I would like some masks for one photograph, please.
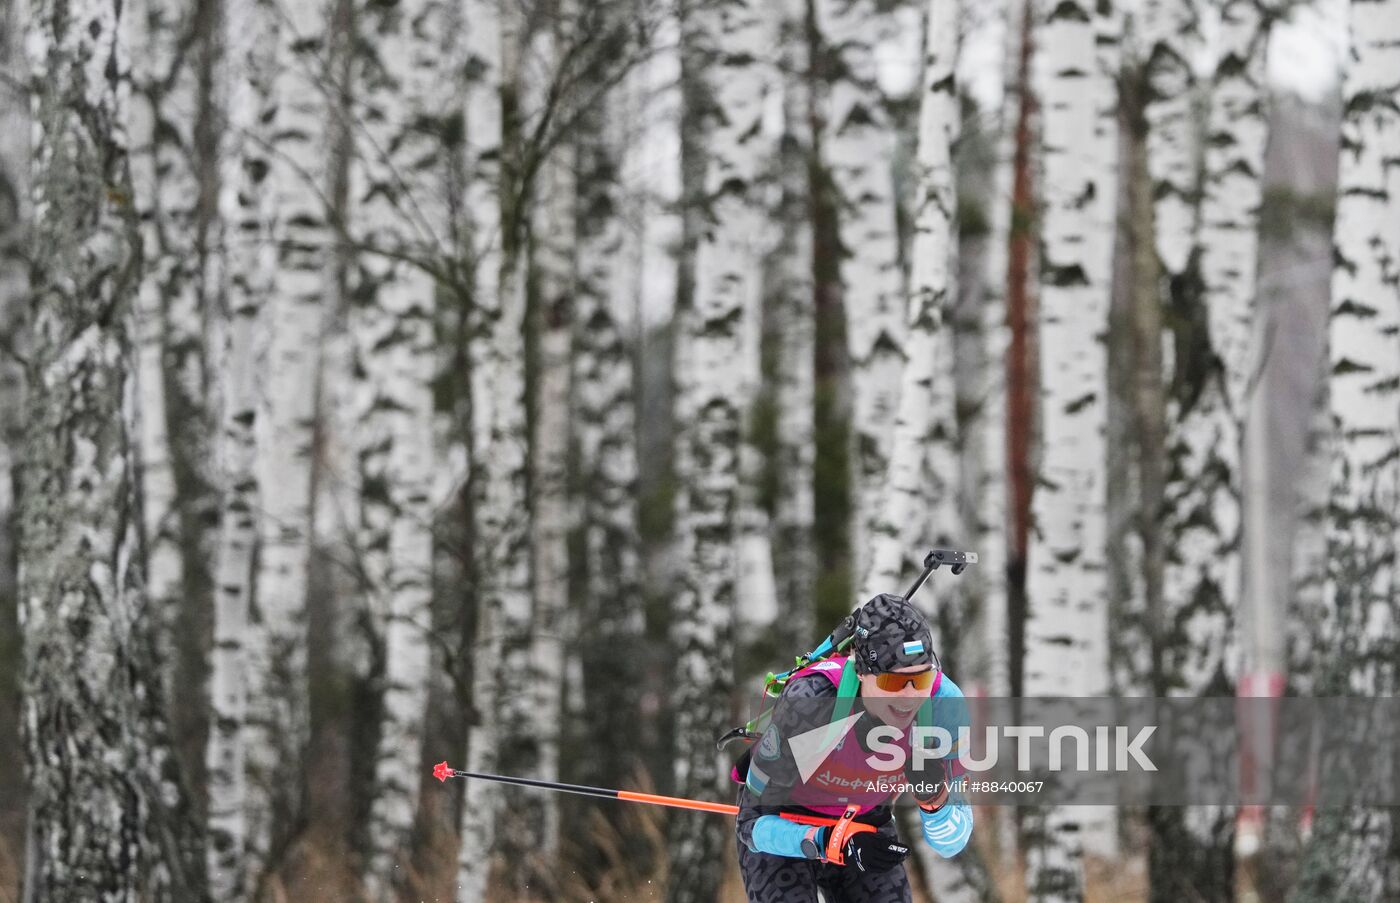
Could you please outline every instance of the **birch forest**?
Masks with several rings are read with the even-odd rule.
[[[919,597],[945,670],[972,699],[1392,697],[1400,687],[1400,0],[0,0],[0,903],[373,901],[742,903],[733,818],[479,780],[433,781],[434,763],[497,775],[733,803],[738,789],[715,742],[764,684],[871,595],[904,591],[930,548],[976,551],[981,561],[956,580],[939,571]],[[915,839],[907,867],[919,903],[1400,901],[1400,809],[1388,807],[978,805],[972,844],[946,861]]]

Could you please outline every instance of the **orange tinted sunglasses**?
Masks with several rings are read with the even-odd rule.
[[[883,692],[900,692],[907,686],[912,686],[919,691],[925,691],[931,688],[938,672],[933,667],[927,670],[913,673],[884,672],[875,675],[876,686]]]

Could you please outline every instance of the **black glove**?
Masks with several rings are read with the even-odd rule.
[[[845,865],[854,866],[865,872],[875,873],[887,871],[900,865],[910,852],[909,848],[894,838],[876,831],[867,831],[853,835],[843,847],[843,856]]]
[[[913,795],[921,808],[929,812],[936,811],[944,805],[948,799],[949,791],[946,761],[939,759],[927,764],[924,769],[916,774],[912,782],[915,788]]]

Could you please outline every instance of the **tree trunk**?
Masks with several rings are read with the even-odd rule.
[[[1400,427],[1395,396],[1400,382],[1400,301],[1396,293],[1394,262],[1400,249],[1395,230],[1400,213],[1393,161],[1400,148],[1400,111],[1394,101],[1400,80],[1400,1],[1385,0],[1350,4],[1350,58],[1343,85],[1343,112],[1329,328],[1330,388],[1335,441],[1328,535],[1326,601],[1314,651],[1318,664],[1313,690],[1316,695],[1389,696],[1396,692],[1394,561],[1400,500]],[[1396,817],[1393,809],[1320,810],[1294,899],[1393,899],[1400,894],[1400,869],[1395,868]]]
[[[578,142],[578,305],[574,316],[576,348],[573,364],[577,418],[577,484],[582,495],[583,562],[585,595],[578,638],[588,730],[589,779],[601,786],[618,786],[634,778],[639,759],[634,738],[640,712],[641,640],[645,632],[638,525],[634,371],[626,330],[640,327],[635,308],[639,292],[639,267],[645,209],[625,189],[634,183],[626,170],[638,129],[645,127],[636,107],[647,91],[645,68],[627,75],[621,87],[603,90],[596,104],[581,114]],[[622,4],[606,3],[585,14],[585,22],[598,32],[613,33],[627,26]],[[617,826],[622,813],[612,808],[601,813]]]
[[[1045,187],[1040,330],[1042,463],[1033,505],[1035,525],[1029,557],[1025,695],[1100,696],[1108,692],[1106,544],[1106,496],[1107,358],[1102,339],[1108,327],[1113,240],[1112,219],[1104,214],[1114,199],[1117,143],[1111,74],[1098,58],[1104,33],[1116,44],[1111,4],[1056,3],[1046,20],[1043,46],[1047,56],[1042,138]],[[1027,887],[1033,900],[1079,900],[1083,893],[1083,852],[1111,847],[1112,813],[1107,807],[1052,807],[1036,814],[1042,830],[1028,855]],[[1096,60],[1086,74],[1084,60]]]
[[[537,697],[532,707],[537,719],[531,730],[538,743],[539,760],[532,776],[547,780],[559,779],[565,645],[564,638],[576,613],[569,605],[571,578],[569,542],[576,511],[569,471],[573,390],[571,373],[578,283],[578,148],[571,135],[564,135],[544,153],[534,197],[532,237],[534,298],[531,330],[535,337],[531,473],[534,604],[532,651]],[[547,92],[573,76],[572,56],[589,54],[588,42],[602,39],[580,17],[580,9],[570,0],[555,5],[552,21],[543,24],[534,38],[534,57],[548,64],[522,89],[532,94],[531,115],[547,110]],[[560,822],[559,797],[551,793],[529,797],[527,818],[539,826],[538,850],[549,860],[558,855]]]
[[[897,30],[893,14],[872,0],[815,0],[816,22],[824,53],[831,55],[830,83],[824,85],[821,149],[834,192],[839,244],[839,273],[851,360],[854,517],[852,527],[852,560],[855,575],[866,575],[869,566],[874,523],[888,468],[903,363],[906,316],[899,253],[893,167],[896,137],[877,78],[877,47]]]
[[[528,773],[535,765],[524,757],[516,758],[519,725],[532,723],[532,696],[513,690],[508,677],[528,670],[531,600],[527,482],[529,468],[523,334],[526,298],[523,263],[504,174],[505,98],[517,69],[513,42],[519,39],[518,21],[495,0],[475,0],[467,5],[468,39],[472,71],[466,98],[467,209],[471,218],[475,329],[470,349],[473,422],[473,568],[476,581],[476,618],[472,673],[472,707],[475,720],[468,744],[468,769],[493,772],[503,762]],[[487,782],[468,782],[461,823],[457,899],[463,903],[485,899],[492,852],[505,797]]]
[[[1190,414],[1174,427],[1181,431],[1174,446],[1192,449],[1174,465],[1195,485],[1171,513],[1191,517],[1198,526],[1185,531],[1186,541],[1177,543],[1167,572],[1168,588],[1186,586],[1186,596],[1171,595],[1174,604],[1196,609],[1189,617],[1174,616],[1172,624],[1193,639],[1184,681],[1172,681],[1198,693],[1217,692],[1235,641],[1245,646],[1239,693],[1253,696],[1278,683],[1277,665],[1260,659],[1267,651],[1246,628],[1260,618],[1278,624],[1286,615],[1258,593],[1252,601],[1254,618],[1240,611],[1244,574],[1242,534],[1247,486],[1243,478],[1245,426],[1262,356],[1253,347],[1259,220],[1266,141],[1266,63],[1270,18],[1255,0],[1233,0],[1222,7],[1221,49],[1212,87],[1204,155],[1204,183],[1197,245],[1211,350],[1220,362],[1219,377],[1211,380]],[[1211,807],[1190,816],[1207,824],[1235,816]],[[1245,832],[1262,823],[1262,810],[1251,810]],[[1236,845],[1228,830],[1213,843]],[[1247,836],[1239,839],[1257,851],[1258,844]],[[1245,847],[1236,847],[1240,859],[1250,859]],[[1211,597],[1218,601],[1214,609],[1200,604]]]
[[[217,900],[249,899],[258,876],[245,858],[248,835],[247,741],[248,687],[252,663],[263,658],[253,647],[263,636],[249,631],[253,561],[259,528],[258,437],[259,398],[261,393],[260,338],[271,282],[273,196],[266,180],[272,164],[266,142],[271,132],[265,115],[273,102],[270,86],[276,59],[266,50],[277,42],[277,20],[257,0],[241,0],[228,5],[224,18],[226,128],[223,137],[219,207],[223,230],[211,260],[209,285],[222,299],[220,342],[215,348],[220,429],[217,444],[220,494],[215,566],[214,619],[209,691],[211,726],[206,752],[209,845],[206,858],[211,894]]]
[[[1257,363],[1249,356],[1257,259],[1257,222],[1265,141],[1263,82],[1267,27],[1262,11],[1250,0],[1237,0],[1222,9],[1222,50],[1212,91],[1199,233],[1191,266],[1199,265],[1200,293],[1194,289],[1194,273],[1179,281],[1173,299],[1175,313],[1198,321],[1203,313],[1207,334],[1195,336],[1188,358],[1179,341],[1173,403],[1168,408],[1172,479],[1167,487],[1166,534],[1172,550],[1165,573],[1166,627],[1170,635],[1188,638],[1182,648],[1166,649],[1164,681],[1176,691],[1217,693],[1228,688],[1235,677],[1224,670],[1231,655],[1241,582],[1240,532],[1242,487],[1240,466],[1248,384]],[[1158,203],[1158,229],[1177,212]],[[1200,314],[1184,308],[1203,301]]]
[[[784,229],[778,252],[778,284],[774,300],[778,353],[776,399],[776,495],[773,522],[773,557],[777,597],[776,642],[783,654],[811,643],[816,633],[814,589],[817,562],[814,543],[815,369],[814,241],[810,165],[813,153],[811,130],[811,64],[806,31],[806,0],[784,0],[779,9],[778,45],[784,55],[781,61],[784,127],[778,158],[781,198],[776,217]]]
[[[246,757],[248,764],[248,862],[261,881],[277,866],[303,811],[305,792],[304,756],[309,737],[306,613],[307,577],[311,543],[313,425],[320,341],[327,302],[334,285],[326,196],[330,193],[327,152],[330,115],[323,86],[331,78],[325,67],[327,12],[320,4],[298,3],[273,15],[281,15],[273,69],[270,189],[276,205],[272,236],[278,251],[267,303],[269,342],[265,352],[266,386],[258,413],[257,458],[260,516],[255,582],[249,632],[261,635],[249,648]]]
[[[684,24],[700,70],[694,75],[704,101],[697,128],[708,209],[696,252],[694,299],[680,314],[678,422],[682,429],[678,451],[678,528],[684,569],[674,605],[673,635],[678,653],[672,704],[676,719],[676,793],[685,796],[712,798],[728,779],[714,748],[715,727],[728,717],[731,693],[736,571],[736,515],[739,505],[739,457],[743,434],[744,347],[743,318],[761,293],[759,255],[766,217],[756,182],[766,161],[759,128],[763,113],[763,58],[768,49],[763,10],[758,3],[708,3],[694,10]],[[667,897],[673,903],[712,900],[719,886],[727,833],[722,822],[694,815],[670,818],[673,863]]]
[[[144,589],[138,543],[140,529],[127,366],[132,354],[131,318],[139,284],[140,238],[134,226],[126,124],[129,73],[119,4],[94,0],[74,6],[35,2],[25,36],[31,64],[34,228],[30,330],[26,338],[28,394],[20,489],[19,614],[24,646],[22,736],[27,765],[30,830],[26,894],[33,900],[204,900],[197,858],[202,836],[190,819],[179,766],[172,758],[156,637],[163,618]]]
[[[1023,0],[1008,0],[1000,10],[1005,26],[1002,82],[1004,93],[1002,112],[992,129],[991,194],[984,208],[988,224],[977,262],[964,258],[958,269],[968,277],[959,290],[966,324],[957,341],[976,343],[967,353],[971,361],[967,380],[958,383],[962,415],[959,423],[963,460],[963,541],[979,553],[980,564],[964,573],[968,617],[958,644],[958,681],[970,698],[1007,698],[1009,691],[1008,581],[1009,523],[1007,466],[1007,384],[1005,363],[1009,355],[1010,335],[1007,325],[1007,270],[1012,221],[1012,191],[1020,94],[1017,76],[1021,52]],[[985,807],[977,813],[979,828],[992,842],[998,864],[1015,851],[1012,820],[1002,807]]]
[[[194,252],[194,206],[199,197],[190,166],[190,136],[194,122],[190,90],[191,68],[179,51],[187,27],[178,10],[157,0],[147,0],[129,6],[128,32],[133,45],[145,49],[133,59],[130,135],[132,143],[131,170],[134,204],[141,222],[142,270],[136,305],[136,384],[139,418],[139,475],[147,588],[156,610],[172,618],[177,614],[182,571],[176,489],[167,419],[165,383],[166,312],[196,290],[197,258]],[[157,625],[166,695],[174,695],[174,623]]]
[[[204,590],[207,586],[208,513],[214,505],[208,463],[214,425],[209,418],[205,354],[206,333],[202,263],[210,217],[200,209],[202,192],[197,166],[209,163],[198,133],[208,114],[203,96],[201,53],[211,39],[212,16],[208,11],[157,0],[144,0],[131,6],[128,24],[133,45],[143,49],[134,57],[131,129],[134,202],[140,218],[143,265],[137,304],[136,384],[140,402],[140,473],[148,588],[165,621],[159,627],[164,680],[177,736],[199,730],[202,665],[196,643],[188,639],[204,622]]]
[[[960,487],[953,353],[957,192],[952,153],[959,126],[960,111],[956,77],[960,4],[957,0],[928,0],[916,156],[916,205],[913,212],[912,271],[908,309],[907,360],[903,370],[889,471],[872,541],[871,567],[863,596],[897,590],[912,570],[917,572],[924,544],[961,545],[959,502]],[[929,889],[937,900],[949,902],[980,900],[989,883],[977,850],[967,850],[954,861],[945,860],[924,843],[915,842],[913,847]],[[933,596],[939,624],[960,623],[965,598],[961,587]],[[946,655],[956,641],[953,635],[935,633],[935,642]]]
[[[31,199],[30,98],[27,88],[16,87],[0,95],[0,343],[22,354],[29,294],[28,263],[32,220]],[[23,641],[17,618],[18,608],[16,548],[19,540],[16,491],[23,451],[23,430],[26,389],[22,362],[12,354],[0,354],[0,471],[0,660],[18,664]],[[21,762],[20,728],[20,667],[11,666],[0,680],[0,760]],[[0,69],[6,72],[24,72],[25,9],[15,2],[0,7]],[[0,793],[20,794],[25,778],[21,767],[12,767]]]
[[[368,2],[356,10],[358,60],[355,65],[356,155],[350,175],[350,229],[357,248],[357,283],[351,315],[356,367],[362,381],[355,435],[360,466],[362,586],[383,650],[381,715],[367,837],[366,888],[372,899],[390,899],[406,869],[421,787],[423,731],[429,690],[435,459],[433,380],[436,368],[433,328],[439,261],[451,253],[445,137],[456,124],[455,97],[450,87],[449,44],[456,17],[451,2],[409,0],[391,8]]]
[[[953,407],[951,326],[945,324],[953,288],[950,267],[956,197],[950,147],[958,126],[958,104],[954,72],[957,50],[957,0],[930,0],[917,155],[917,200],[914,212],[913,267],[905,345],[907,356],[898,393],[899,399],[883,496],[876,510],[868,540],[870,567],[864,578],[862,599],[895,589],[921,558],[916,549],[932,506],[945,536],[952,532],[955,513],[956,459],[952,451],[956,416]],[[927,479],[925,454],[930,445],[940,446],[940,468]]]
[[[1191,114],[1196,81],[1190,64],[1199,44],[1197,0],[1144,0],[1141,18],[1141,39],[1148,75],[1146,114],[1148,125],[1148,161],[1154,188],[1154,213],[1157,250],[1167,277],[1179,277],[1188,266],[1196,223],[1196,133]]]
[[[1036,305],[1033,289],[1035,205],[1032,154],[1039,109],[1032,83],[1032,67],[1036,34],[1036,4],[1030,0],[1022,0],[1019,28],[1021,37],[1014,81],[1016,106],[1012,161],[1011,202],[1006,280],[1006,326],[1009,338],[1006,356],[1006,435],[1005,450],[1008,551],[1006,561],[1007,601],[1008,693],[1018,697],[1024,690],[1024,676],[1027,566],[1033,487],[1030,454],[1036,386],[1034,313]]]

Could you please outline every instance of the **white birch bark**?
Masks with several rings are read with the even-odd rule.
[[[686,24],[701,67],[694,75],[707,99],[696,150],[704,167],[703,191],[710,204],[697,245],[694,302],[680,313],[681,375],[677,411],[681,432],[678,451],[678,531],[684,564],[674,608],[674,638],[678,654],[672,703],[677,719],[676,791],[682,796],[714,797],[729,775],[714,749],[714,726],[726,718],[733,681],[731,671],[737,567],[735,514],[739,504],[739,459],[743,429],[744,352],[743,319],[761,290],[758,252],[764,242],[765,213],[756,183],[764,165],[766,148],[761,135],[764,78],[760,62],[769,49],[763,6],[754,2],[705,4]],[[674,903],[712,900],[720,884],[721,851],[728,838],[721,824],[690,816],[670,821],[673,862],[667,898]]]
[[[1259,207],[1262,201],[1264,156],[1267,139],[1267,55],[1272,12],[1258,0],[1227,0],[1221,8],[1220,52],[1213,81],[1204,153],[1204,182],[1198,241],[1212,347],[1224,366],[1225,401],[1234,421],[1244,422],[1249,384],[1259,363],[1251,351],[1257,279]]]
[[[1043,35],[1043,168],[1045,189],[1040,311],[1041,424],[1043,455],[1033,506],[1034,525],[1028,567],[1025,684],[1026,695],[1093,696],[1108,692],[1105,441],[1107,422],[1107,357],[1104,342],[1108,321],[1112,232],[1102,210],[1117,195],[1114,173],[1117,133],[1104,114],[1113,107],[1113,85],[1097,50],[1099,33],[1110,30],[1111,5],[1064,2],[1046,5]],[[1079,900],[1083,894],[1083,852],[1106,844],[1113,824],[1106,807],[1050,807],[1039,813],[1041,840],[1028,852],[1027,885],[1031,900]]]
[[[1354,3],[1351,8],[1351,58],[1344,82],[1344,111],[1334,241],[1335,257],[1329,337],[1331,407],[1337,441],[1333,461],[1332,521],[1329,531],[1329,576],[1323,636],[1339,639],[1352,629],[1364,649],[1381,640],[1394,628],[1394,614],[1387,601],[1392,591],[1391,568],[1368,565],[1351,574],[1347,565],[1393,552],[1397,496],[1400,491],[1400,460],[1395,456],[1400,430],[1394,396],[1400,373],[1400,294],[1396,282],[1400,243],[1395,227],[1400,206],[1400,184],[1390,163],[1400,151],[1400,114],[1394,101],[1400,88],[1400,2]],[[1394,692],[1392,662],[1364,664],[1358,662],[1317,691],[1369,694]]]
[[[476,721],[468,741],[468,768],[493,772],[508,749],[511,725],[529,723],[531,696],[510,690],[508,675],[526,672],[531,601],[527,484],[528,455],[522,334],[525,303],[523,272],[511,237],[504,234],[501,158],[503,129],[502,86],[516,68],[509,50],[516,28],[496,0],[471,0],[467,6],[469,62],[473,74],[465,97],[468,181],[465,208],[470,214],[476,327],[470,353],[473,421],[474,564],[476,581],[476,635],[473,650],[472,700]],[[462,815],[457,899],[462,903],[484,899],[502,795],[487,782],[468,782]]]
[[[1195,186],[1196,137],[1190,112],[1196,80],[1190,64],[1199,42],[1197,0],[1143,0],[1140,35],[1148,71],[1149,97],[1146,105],[1148,158],[1149,171],[1154,185],[1155,246],[1167,275],[1176,276],[1185,271],[1191,251],[1196,219]]]
[[[303,762],[308,736],[306,597],[311,535],[313,424],[320,340],[327,303],[335,285],[327,209],[329,124],[326,59],[328,9],[313,1],[278,8],[277,63],[270,78],[275,115],[271,130],[269,186],[276,212],[272,233],[277,255],[266,306],[268,334],[263,366],[266,380],[259,402],[256,467],[259,493],[258,552],[249,632],[262,634],[249,646],[245,752],[249,771],[246,792],[248,866],[257,874],[270,865],[269,856],[302,807],[304,792]]]
[[[1257,247],[1257,228],[1265,137],[1263,72],[1268,22],[1255,2],[1229,2],[1222,8],[1221,53],[1213,85],[1205,154],[1205,177],[1198,245],[1211,348],[1222,367],[1217,379],[1214,373],[1188,408],[1177,400],[1170,413],[1174,481],[1168,490],[1168,529],[1173,549],[1165,573],[1164,597],[1174,611],[1168,614],[1169,624],[1188,638],[1179,649],[1167,650],[1174,660],[1169,667],[1170,682],[1189,691],[1201,691],[1207,683],[1233,671],[1232,629],[1240,591],[1241,462],[1247,386],[1254,363],[1247,354],[1252,325]]]
[[[1222,7],[1221,52],[1213,85],[1207,131],[1201,221],[1196,241],[1212,353],[1220,362],[1220,373],[1212,373],[1192,403],[1184,408],[1179,397],[1169,407],[1169,446],[1172,450],[1174,478],[1168,487],[1167,529],[1173,552],[1168,558],[1163,582],[1169,630],[1186,638],[1178,647],[1167,649],[1169,683],[1188,692],[1202,692],[1211,681],[1232,680],[1237,667],[1233,630],[1241,591],[1242,458],[1247,386],[1255,363],[1249,356],[1257,259],[1257,223],[1266,135],[1264,82],[1267,19],[1253,0],[1238,0]]]
[[[1312,690],[1318,695],[1388,695],[1396,693],[1394,561],[1400,505],[1400,422],[1395,394],[1400,383],[1400,273],[1395,262],[1400,259],[1400,178],[1393,165],[1400,152],[1400,4],[1394,0],[1350,4],[1350,57],[1345,74],[1329,329],[1330,388],[1334,439],[1324,612],[1315,648],[1321,666]],[[1394,810],[1320,811],[1310,856],[1333,897],[1351,899],[1393,899],[1400,893],[1400,876],[1391,859],[1396,829]]]
[[[815,0],[817,28],[837,73],[821,101],[821,150],[838,198],[838,225],[841,254],[840,273],[851,358],[854,518],[851,549],[855,575],[866,575],[870,560],[870,544],[888,467],[903,367],[907,316],[900,263],[893,167],[896,139],[877,80],[877,47],[897,32],[894,14],[871,0]]]
[[[360,55],[355,68],[356,154],[351,176],[351,230],[358,249],[359,287],[351,319],[359,373],[364,373],[357,437],[361,464],[362,555],[367,559],[365,590],[381,630],[384,653],[383,700],[367,836],[366,889],[372,899],[390,899],[406,863],[421,787],[421,758],[430,674],[433,483],[435,476],[433,379],[436,366],[433,329],[437,286],[430,268],[450,248],[444,134],[456,112],[449,70],[449,45],[456,16],[452,0],[408,0],[391,8],[368,2],[357,10]]]
[[[869,567],[864,580],[862,598],[893,590],[921,558],[918,545],[931,508],[946,535],[954,530],[957,472],[952,440],[955,429],[951,327],[944,323],[953,283],[950,267],[956,197],[950,147],[957,128],[958,105],[955,82],[958,3],[954,0],[930,0],[917,153],[917,199],[914,211],[913,264],[905,346],[907,357],[902,376],[891,451],[882,500],[871,523]],[[930,474],[925,455],[930,446],[938,447],[936,470]]]
[[[485,405],[491,412],[489,421],[476,420],[478,429],[490,428],[485,440],[478,440],[481,467],[472,480],[486,483],[479,491],[475,545],[479,546],[477,634],[472,706],[479,721],[469,740],[468,769],[492,771],[509,758],[512,738],[508,725],[519,725],[532,716],[533,697],[520,692],[505,677],[523,672],[529,665],[526,639],[529,633],[530,597],[528,531],[525,483],[528,463],[524,400],[523,344],[520,340],[525,306],[523,269],[517,264],[500,270],[497,307],[487,315],[494,319],[488,336],[494,347],[483,348],[473,366],[474,405],[488,392],[495,396]],[[481,786],[484,782],[469,782],[462,820],[462,844],[458,861],[459,902],[486,898],[471,893],[484,887],[500,804],[498,795]],[[490,374],[496,377],[492,383],[480,385]]]
[[[30,821],[25,890],[33,900],[198,900],[197,829],[189,822],[179,769],[170,747],[156,638],[161,617],[143,588],[132,433],[131,326],[140,240],[132,219],[126,124],[131,85],[119,4],[100,0],[62,4],[32,3],[25,34],[32,108],[32,290],[26,339],[28,386],[19,511],[19,620],[23,647],[21,737],[26,759]]]
[[[960,466],[955,447],[956,424],[952,315],[956,285],[956,184],[951,150],[959,128],[959,104],[956,78],[960,0],[929,0],[926,15],[915,175],[916,194],[906,348],[889,468],[871,542],[871,565],[862,598],[897,590],[911,570],[917,571],[924,546],[953,544],[958,536]],[[955,862],[943,859],[925,843],[913,844],[929,889],[938,900],[953,903],[979,899],[976,851],[968,851]],[[952,597],[943,594],[932,601],[937,609],[949,605]],[[954,638],[936,636],[934,643],[944,649]],[[933,532],[920,535],[927,524]]]
[[[147,585],[163,616],[161,643],[167,694],[176,692],[178,652],[173,637],[183,595],[182,514],[195,499],[177,496],[177,467],[202,466],[206,444],[203,362],[204,329],[201,300],[199,215],[200,184],[194,169],[196,161],[195,134],[200,112],[193,8],[158,0],[144,0],[131,6],[126,21],[132,46],[142,48],[133,61],[133,96],[131,112],[132,174],[135,206],[141,223],[142,273],[137,306],[137,383],[140,402],[140,464]],[[198,448],[195,460],[177,461],[179,454]]]
[[[576,276],[577,234],[575,220],[577,201],[575,144],[565,138],[549,152],[541,167],[533,215],[532,240],[536,303],[537,364],[531,448],[532,540],[534,601],[531,644],[532,672],[538,697],[531,707],[535,720],[529,732],[537,739],[538,759],[530,776],[545,780],[558,780],[565,635],[569,606],[569,535],[573,518],[568,469],[571,434],[571,356],[573,352],[574,306],[578,288]],[[572,42],[579,40],[572,27],[578,13],[570,2],[556,8],[557,20],[546,25],[537,37],[535,58],[544,61],[548,82],[564,78]],[[531,797],[527,817],[538,821],[540,851],[551,858],[559,852],[559,795],[545,794]],[[543,109],[543,93],[551,85],[536,75],[524,89],[535,96],[530,114]]]
[[[736,611],[742,630],[766,633],[774,629],[782,605],[777,602],[776,568],[772,538],[774,525],[759,496],[765,465],[764,452],[754,443],[753,416],[763,388],[762,357],[765,291],[762,287],[746,296],[741,323],[741,417],[744,425],[740,453],[740,499],[736,516],[738,568],[736,596],[739,601]],[[768,112],[759,114],[759,131],[745,140],[750,144],[764,144],[764,163],[771,166],[777,157],[782,135],[769,124],[774,117]],[[769,49],[765,64],[770,67],[774,56],[785,52],[773,31],[784,15],[781,2],[767,6],[763,20]],[[759,106],[774,111],[782,104],[781,86],[776,85],[777,74],[770,68],[760,84]],[[759,190],[768,211],[781,200],[782,190],[775,179],[763,178]],[[761,280],[763,255],[775,253],[785,236],[778,231],[756,250]]]
[[[226,7],[224,20],[226,128],[222,140],[219,212],[223,227],[208,280],[223,299],[221,345],[216,347],[220,425],[216,448],[220,497],[214,573],[214,625],[209,667],[210,732],[206,748],[209,844],[205,855],[212,898],[222,900],[248,899],[255,876],[243,856],[247,841],[245,720],[247,715],[248,645],[262,638],[248,631],[259,502],[256,461],[260,387],[259,349],[272,274],[272,199],[266,177],[271,168],[267,146],[271,79],[276,63],[277,21],[271,8],[258,0],[237,0]]]
[[[814,479],[815,352],[814,243],[809,163],[812,152],[809,48],[806,32],[807,0],[784,0],[777,12],[784,128],[778,158],[781,199],[777,220],[783,224],[782,243],[778,249],[776,306],[778,353],[776,398],[777,414],[778,483],[773,522],[773,559],[778,615],[774,626],[780,634],[779,649],[799,648],[815,635],[814,578],[817,567],[813,534],[815,518]]]

